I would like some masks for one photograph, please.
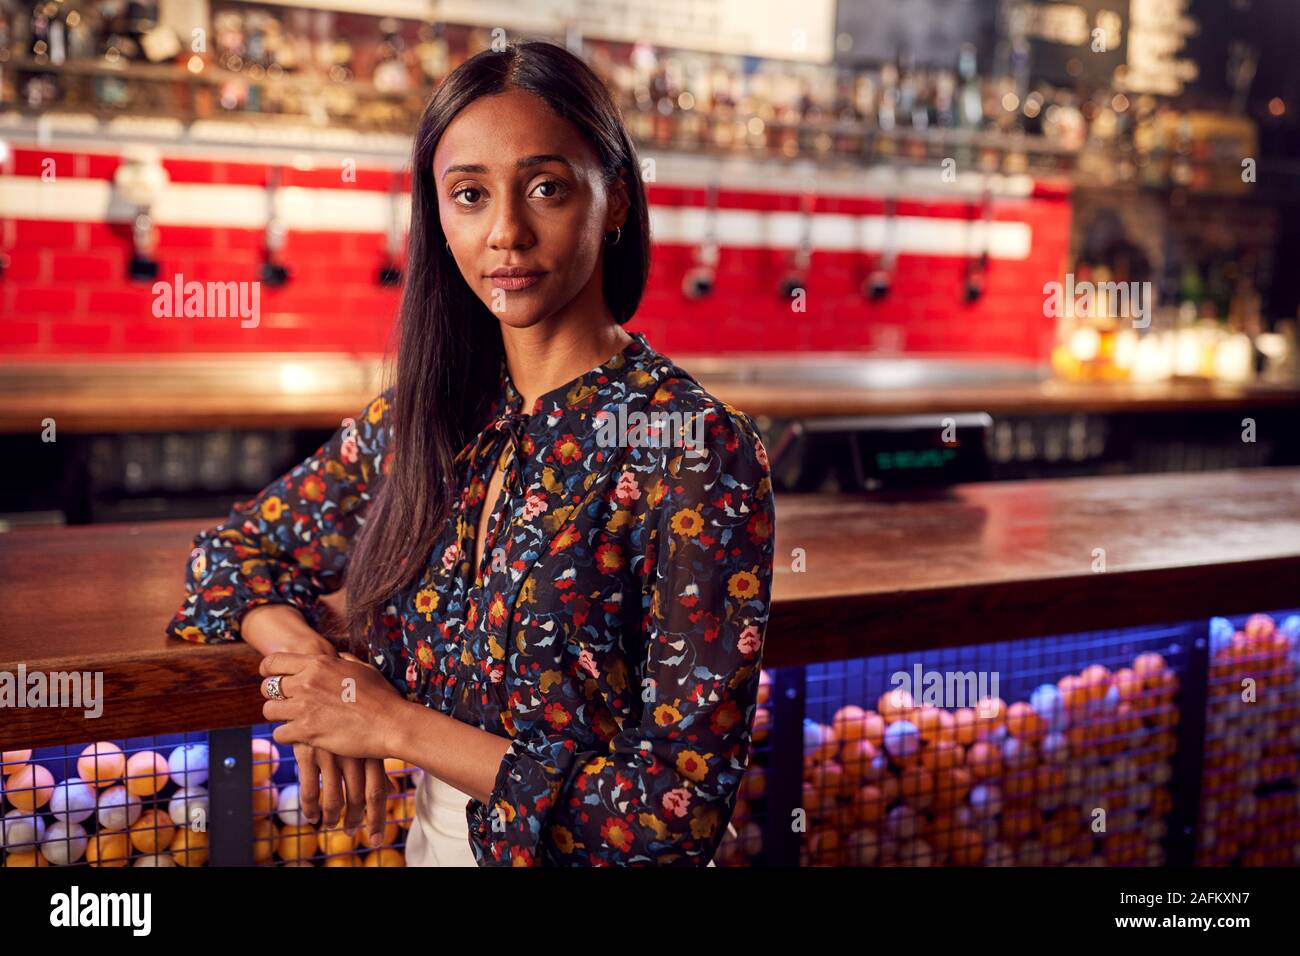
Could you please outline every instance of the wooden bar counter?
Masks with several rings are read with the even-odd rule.
[[[1089,413],[1251,410],[1300,405],[1300,384],[1239,384],[1190,380],[1149,383],[1057,381],[1035,366],[923,358],[828,359],[805,356],[682,356],[678,361],[718,397],[752,415],[776,419],[982,411],[990,414]],[[384,387],[379,361],[367,357],[311,355],[232,359],[116,360],[82,364],[0,363],[0,434],[39,434],[44,420],[52,417],[63,434],[270,428],[332,429],[364,407]]]
[[[887,653],[1288,608],[1300,604],[1300,468],[968,484],[938,492],[824,496],[778,495],[773,611],[764,656],[764,666],[782,666]],[[78,711],[13,709],[0,713],[0,749],[261,723],[256,652],[245,644],[201,645],[168,639],[162,629],[182,598],[183,570],[195,531],[218,519],[19,530],[0,536],[0,671],[103,671],[104,715],[89,721]]]

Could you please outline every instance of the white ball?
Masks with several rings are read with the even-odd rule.
[[[173,750],[167,759],[171,780],[180,788],[200,786],[207,782],[209,774],[209,750],[205,744],[185,744]]]
[[[1064,729],[1066,722],[1066,714],[1062,696],[1057,686],[1051,683],[1046,683],[1041,685],[1032,692],[1029,703],[1034,712],[1044,721],[1050,731],[1057,731]]]
[[[79,823],[66,823],[58,820],[47,828],[41,848],[42,854],[51,865],[68,865],[82,858],[86,850],[88,843],[86,832]]]
[[[277,815],[282,822],[287,825],[298,825],[305,824],[306,820],[301,810],[300,803],[300,789],[298,783],[291,783],[282,788],[279,793]]]
[[[969,795],[969,799],[973,814],[982,819],[988,819],[996,817],[1001,811],[1002,805],[1002,798],[999,788],[992,785],[980,784],[972,788]]]
[[[1049,762],[1063,764],[1067,761],[1069,754],[1069,746],[1068,741],[1064,734],[1058,733],[1052,733],[1044,737],[1040,745],[1043,756]]]
[[[209,811],[209,800],[207,790],[198,786],[191,786],[175,792],[168,804],[168,813],[173,823],[179,828],[190,828],[195,821],[196,813],[201,811],[200,818],[203,822],[203,829],[206,829]]]
[[[0,846],[9,850],[28,848],[39,844],[43,841],[47,826],[42,816],[30,814],[26,810],[14,809],[6,814],[0,822]]]
[[[96,805],[95,789],[79,777],[70,777],[56,784],[49,802],[49,811],[52,815],[69,823],[80,823],[94,814]]]
[[[158,854],[148,854],[138,857],[133,864],[134,867],[143,867],[147,868],[160,867],[175,867],[176,864],[170,852],[163,852]]]
[[[898,720],[889,725],[886,729],[884,735],[884,745],[886,750],[892,757],[899,758],[909,757],[916,753],[920,746],[920,737],[918,728],[908,720]]]
[[[106,789],[100,793],[98,800],[98,819],[100,827],[105,830],[126,830],[142,815],[142,803],[136,795],[132,794],[122,784]]]

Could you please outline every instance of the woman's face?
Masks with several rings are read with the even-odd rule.
[[[604,235],[624,223],[628,204],[621,182],[607,190],[595,153],[571,123],[555,115],[540,97],[512,88],[500,94],[476,100],[458,114],[445,131],[435,151],[432,168],[438,195],[440,221],[452,254],[467,284],[499,319],[514,328],[525,328],[552,317],[578,299],[593,308],[602,307],[601,270]],[[526,269],[533,275],[514,279],[493,276],[494,271],[511,267]]]

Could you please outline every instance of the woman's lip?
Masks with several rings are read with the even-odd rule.
[[[524,276],[488,276],[495,286],[504,290],[515,291],[526,289],[538,283],[547,273],[538,273]]]

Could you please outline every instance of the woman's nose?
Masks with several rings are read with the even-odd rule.
[[[496,211],[488,241],[489,246],[496,249],[510,249],[530,246],[533,238],[527,219],[524,200],[510,196],[497,203]]]

